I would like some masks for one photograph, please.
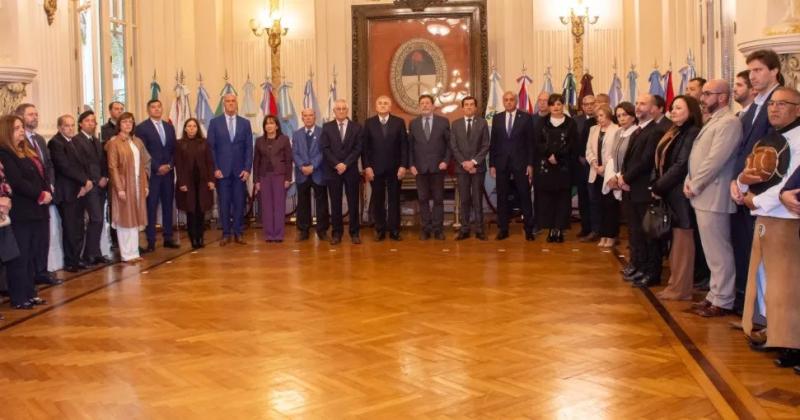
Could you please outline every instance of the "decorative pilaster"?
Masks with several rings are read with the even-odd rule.
[[[22,102],[26,95],[26,87],[36,77],[37,71],[31,68],[11,66],[0,67],[0,115],[10,114]]]

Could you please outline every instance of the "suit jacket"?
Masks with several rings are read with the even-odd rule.
[[[82,132],[72,138],[78,148],[85,157],[88,165],[88,175],[95,185],[101,177],[108,177],[108,172],[107,159],[103,145],[95,136],[88,136]]]
[[[657,145],[665,133],[662,126],[651,120],[638,135],[632,135],[622,165],[622,175],[625,181],[630,187],[630,191],[622,194],[634,202],[645,203],[653,200],[649,188],[655,163],[655,153]]]
[[[294,132],[292,138],[292,152],[295,168],[295,179],[298,184],[305,183],[308,177],[302,173],[301,167],[309,165],[313,167],[313,171],[311,175],[312,182],[318,185],[323,185],[323,156],[320,144],[320,138],[322,131],[321,126],[314,126],[312,136],[309,142],[306,136],[306,128],[302,127]]]
[[[158,131],[152,120],[149,118],[136,126],[135,131],[135,135],[141,139],[148,151],[151,157],[151,174],[156,175],[161,165],[169,165],[174,169],[174,159],[176,143],[177,140],[175,130],[172,124],[162,120],[162,124],[165,134],[165,143],[162,144]]]
[[[36,133],[33,133],[33,137],[37,144],[40,152],[39,157],[45,168],[46,177],[51,186],[55,186],[55,172],[53,164],[47,144],[46,140],[40,135]]]
[[[602,163],[604,167],[608,161],[612,160],[613,145],[616,134],[619,129],[618,125],[612,123],[607,128],[602,143],[602,148],[601,152],[602,156],[598,153],[598,141],[600,133],[600,125],[595,125],[590,128],[588,137],[585,146],[585,155],[586,159],[589,164],[589,172],[588,183],[594,183],[598,175],[603,177],[603,174],[598,174],[591,164],[600,161],[599,157],[602,157]]]
[[[486,157],[489,153],[490,143],[488,124],[485,119],[477,115],[472,118],[472,124],[469,139],[466,134],[466,118],[460,118],[452,123],[450,145],[453,155],[456,161],[455,167],[457,173],[466,173],[462,167],[461,163],[468,160],[473,160],[477,162],[476,168],[479,173],[485,172],[486,168]]]
[[[86,181],[91,180],[89,173],[89,167],[87,156],[81,152],[78,144],[74,139],[69,141],[59,133],[50,140],[48,145],[55,169],[56,174],[55,185],[54,203],[72,202],[76,200],[81,187],[85,185]]]
[[[510,137],[506,132],[506,117],[508,113],[504,111],[495,115],[492,120],[491,137],[489,156],[489,166],[501,171],[525,171],[527,166],[533,165],[534,157],[534,151],[533,142],[534,138],[533,127],[533,121],[529,113],[517,110]]]
[[[335,179],[339,176],[335,168],[339,163],[343,163],[348,167],[342,176],[350,178],[357,178],[359,173],[357,165],[360,156],[362,152],[361,136],[361,128],[359,124],[353,121],[348,119],[344,139],[342,139],[339,130],[337,120],[334,119],[324,124],[322,128],[322,133],[320,137],[320,143],[325,162],[323,171],[325,180],[331,180]]]
[[[118,130],[117,124],[113,123],[111,119],[109,119],[106,124],[101,126],[101,139],[103,144],[104,144],[117,134]]]
[[[585,113],[574,117],[574,120],[577,126],[577,130],[579,138],[574,151],[577,157],[585,157],[588,137],[589,137],[591,128],[597,125],[596,117],[588,117]]]
[[[362,164],[364,168],[371,168],[376,176],[387,174],[395,175],[400,167],[408,168],[409,164],[409,151],[408,138],[404,120],[394,115],[389,115],[386,125],[387,134],[384,138],[382,126],[379,116],[375,115],[366,120],[362,132],[362,145],[363,149]]]
[[[184,137],[177,142],[175,158],[176,189],[175,194],[175,201],[177,209],[189,212],[195,212],[195,205],[198,201],[202,211],[207,211],[213,207],[214,192],[206,188],[207,182],[214,182],[214,165],[211,151],[206,139]],[[187,191],[181,191],[180,186],[187,186]]]
[[[688,161],[695,139],[700,131],[700,127],[684,124],[675,134],[668,146],[658,146],[655,161],[664,163],[656,163],[656,178],[652,185],[652,191],[663,199],[671,210],[673,217],[672,223],[675,228],[689,229],[693,227],[692,215],[693,211],[690,203],[683,192],[683,182],[688,171]]]
[[[660,120],[657,121],[657,125],[665,132],[671,128],[673,124],[671,120],[664,115],[665,116],[662,116]]]
[[[6,181],[12,190],[12,207],[9,214],[13,223],[25,221],[40,221],[49,219],[49,206],[44,204],[38,204],[43,192],[51,192],[50,185],[45,178],[41,176],[32,160],[28,158],[19,158],[16,154],[5,148],[0,148],[0,159],[6,177]]]
[[[423,126],[422,116],[413,119],[409,125],[409,167],[416,167],[417,172],[423,174],[440,172],[439,165],[442,162],[449,163],[451,159],[451,150],[449,146],[450,134],[450,125],[447,119],[441,116],[433,115],[430,138],[426,138]]]
[[[751,153],[755,143],[767,134],[772,127],[768,119],[767,104],[775,90],[769,93],[757,114],[756,115],[757,104],[753,102],[745,114],[741,116],[742,130],[742,137],[736,152],[736,158],[733,170],[733,178],[737,177],[745,168],[747,156]]]
[[[212,119],[209,124],[207,140],[214,158],[215,170],[220,170],[224,178],[233,177],[238,178],[242,171],[251,172],[253,160],[253,137],[250,122],[241,116],[236,115],[235,137],[231,140],[226,121],[226,113]]]
[[[714,113],[695,139],[689,159],[688,172],[685,182],[696,196],[690,200],[694,209],[722,213],[734,213],[736,209],[735,205],[730,196],[730,181],[734,176],[733,172],[736,162],[735,154],[742,134],[742,126],[739,119],[728,109],[721,109]]]
[[[284,135],[280,135],[274,140],[267,140],[265,136],[260,136],[256,141],[254,152],[254,165],[253,163],[254,182],[260,182],[261,176],[266,176],[268,161],[271,166],[271,172],[276,175],[284,175],[285,181],[291,181],[292,177],[292,147],[288,137]],[[268,141],[272,141],[272,147],[268,147]]]

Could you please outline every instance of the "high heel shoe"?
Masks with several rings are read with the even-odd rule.
[[[555,241],[555,242],[559,243],[563,243],[564,241],[564,236],[563,231],[559,230],[556,230]]]
[[[546,242],[550,243],[555,242],[555,238],[556,238],[554,229],[550,229],[547,237]]]
[[[29,301],[22,304],[16,305],[12,305],[13,310],[14,309],[21,310],[30,310],[34,308],[34,304]]]

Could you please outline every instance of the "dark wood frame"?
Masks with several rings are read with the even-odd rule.
[[[481,107],[488,96],[488,38],[486,8],[486,0],[449,3],[445,6],[434,6],[425,8],[423,12],[415,12],[407,8],[398,8],[391,4],[369,5],[352,5],[352,58],[353,62],[352,81],[352,116],[354,121],[362,121],[367,118],[369,77],[367,53],[369,44],[368,33],[368,24],[370,20],[396,20],[414,18],[428,18],[435,17],[456,18],[471,17],[470,38],[470,48],[472,52],[470,85],[473,86],[472,92]]]

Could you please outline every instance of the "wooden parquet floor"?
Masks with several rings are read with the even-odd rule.
[[[255,230],[248,231],[249,246],[211,244],[198,252],[158,250],[139,267],[120,264],[88,273],[40,293],[52,303],[35,313],[3,310],[7,320],[0,324],[0,419],[200,419],[361,418],[365,419],[666,418],[751,418],[760,405],[737,407],[729,403],[642,293],[620,280],[616,257],[590,244],[525,243],[518,233],[505,241],[417,241],[415,231],[405,232],[405,241],[375,243],[365,228],[362,246],[345,243],[335,247],[318,242],[265,244]]]

